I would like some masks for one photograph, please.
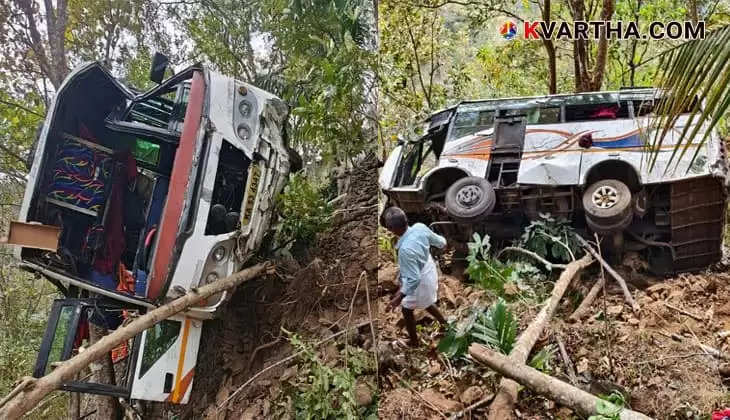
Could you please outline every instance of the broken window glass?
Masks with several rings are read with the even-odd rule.
[[[233,146],[224,139],[220,150],[215,181],[205,234],[210,235],[217,235],[234,231],[238,228],[240,221],[240,212],[244,195],[248,170],[251,162],[241,150]]]

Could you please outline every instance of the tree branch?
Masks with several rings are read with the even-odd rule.
[[[45,116],[23,105],[14,102],[1,99],[0,100],[0,104],[15,107],[24,111],[31,114],[44,118]]]

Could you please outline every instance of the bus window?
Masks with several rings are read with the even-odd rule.
[[[551,107],[549,108],[536,108],[534,114],[528,114],[528,124],[553,124],[561,122],[561,111],[560,107]]]
[[[574,105],[566,105],[565,122],[614,119],[629,118],[629,108],[627,102],[623,101],[619,103],[598,103]]]
[[[495,110],[482,110],[480,111],[471,111],[458,113],[455,119],[453,129],[451,135],[449,136],[449,140],[457,139],[493,127],[495,115]]]

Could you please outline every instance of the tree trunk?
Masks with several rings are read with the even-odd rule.
[[[594,67],[592,72],[591,85],[590,87],[592,91],[597,91],[601,89],[606,67],[608,48],[609,40],[604,26],[603,36],[598,41],[596,56]],[[603,0],[603,6],[600,19],[606,22],[610,21],[613,15],[615,6],[615,0]]]
[[[549,77],[548,86],[549,94],[557,94],[557,85],[556,52],[553,40],[543,36],[542,41],[545,48],[548,59],[548,69]],[[551,17],[551,0],[545,0],[542,9],[542,17],[543,21],[549,24]]]
[[[689,19],[695,24],[697,24],[699,19],[698,6],[698,1],[696,0],[689,0],[689,6],[687,11]]]
[[[117,399],[111,396],[95,395],[90,398],[90,406],[96,409],[96,413],[86,419],[92,420],[96,419],[101,420],[114,419],[118,418],[119,409]],[[116,380],[110,352],[106,352],[101,358],[92,362],[90,366],[92,373],[91,382],[102,384],[116,385]],[[91,347],[108,334],[108,329],[89,322],[89,339]]]
[[[529,354],[551,319],[562,297],[572,281],[580,271],[593,262],[591,255],[587,254],[580,259],[569,263],[556,282],[550,298],[533,321],[521,335],[509,356],[512,364],[519,365],[524,365],[527,361]],[[490,407],[489,420],[504,420],[513,418],[513,407],[517,400],[519,384],[512,380],[503,377],[500,383],[500,388]],[[472,356],[477,357],[472,351],[473,345],[469,350]]]
[[[232,288],[244,282],[259,276],[272,267],[271,263],[265,262],[245,269],[228,277],[211,283],[199,288],[194,288],[184,295],[139,317],[124,327],[119,328],[79,354],[64,362],[49,374],[37,380],[9,401],[0,411],[0,419],[18,419],[31,408],[38,404],[46,395],[57,389],[94,361],[103,357],[121,342],[128,340],[145,330],[166,319],[215,294]]]
[[[562,405],[577,411],[585,417],[597,414],[597,406],[602,400],[591,394],[523,364],[516,364],[513,359],[495,352],[480,344],[474,343],[469,348],[469,354],[477,360],[504,376],[512,379],[529,388],[535,392],[548,398]],[[627,409],[622,409],[619,413],[620,420],[650,420],[651,418],[643,414]],[[492,414],[490,409],[490,419]]]
[[[20,8],[27,20],[27,41],[36,58],[43,75],[48,78],[53,86],[57,90],[68,72],[68,67],[66,58],[65,41],[68,17],[66,0],[58,0],[55,9],[51,0],[44,0],[45,9],[46,32],[48,40],[48,54],[43,39],[37,24],[43,21],[35,9],[35,2],[31,0],[15,0],[16,4]]]

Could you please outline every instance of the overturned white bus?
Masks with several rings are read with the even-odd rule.
[[[180,72],[163,82],[157,65],[156,88],[139,94],[113,77],[100,63],[89,63],[76,68],[60,86],[42,128],[18,222],[12,223],[8,242],[16,244],[21,267],[44,276],[64,292],[66,298],[55,301],[33,375],[44,376],[58,362],[70,358],[85,345],[90,323],[111,330],[137,315],[195,288],[238,271],[260,246],[271,221],[276,194],[281,191],[296,156],[286,145],[284,126],[289,113],[285,103],[270,93],[197,65]],[[213,316],[227,296],[224,292],[172,319],[166,320],[117,348],[110,356],[122,378],[114,383],[93,383],[87,379],[65,383],[62,389],[152,401],[187,402],[192,386],[203,321]],[[155,60],[164,73],[166,60],[157,56]]]
[[[685,114],[679,118],[661,145],[655,164],[650,165],[651,145],[655,132],[649,119],[661,95],[655,89],[627,89],[620,91],[462,102],[427,118],[426,134],[417,139],[401,141],[387,159],[380,176],[380,186],[390,205],[398,205],[414,218],[433,223],[456,242],[469,240],[473,231],[485,232],[497,238],[517,238],[526,223],[544,213],[571,219],[577,228],[609,235],[616,252],[627,248],[645,252],[653,273],[669,273],[702,268],[720,259],[726,198],[727,168],[724,144],[715,132],[701,145],[705,131],[701,129],[683,158],[669,161],[683,126],[691,123]]]

